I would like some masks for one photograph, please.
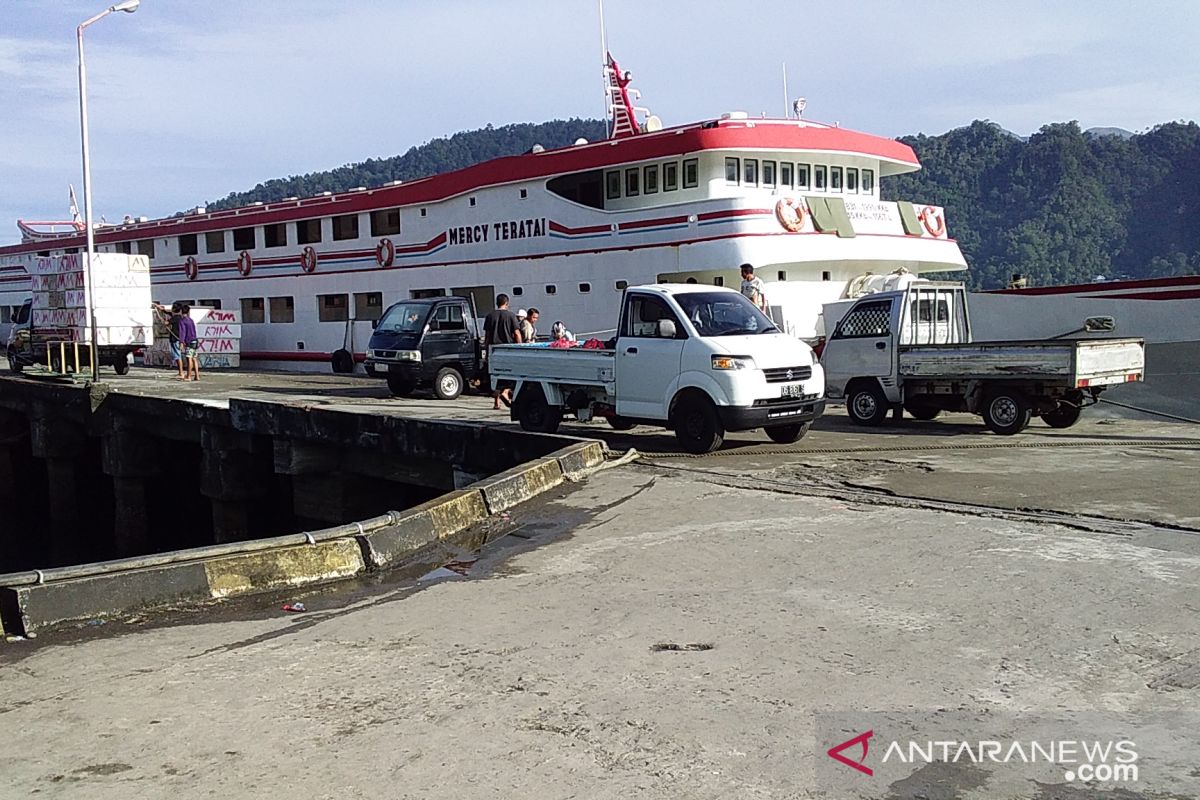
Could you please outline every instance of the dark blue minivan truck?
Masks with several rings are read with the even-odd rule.
[[[369,374],[386,376],[392,396],[405,397],[418,389],[431,388],[436,397],[447,400],[456,398],[470,385],[487,382],[486,368],[482,351],[482,333],[470,299],[454,296],[407,300],[392,304],[374,324],[366,359],[366,369]]]

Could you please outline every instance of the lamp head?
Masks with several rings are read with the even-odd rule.
[[[112,6],[109,10],[113,12],[122,11],[128,13],[132,13],[136,11],[140,4],[140,0],[123,0],[123,1]]]

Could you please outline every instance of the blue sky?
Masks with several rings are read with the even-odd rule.
[[[161,216],[270,179],[397,153],[435,137],[483,125],[602,114],[596,1],[376,0],[255,0],[251,2],[145,0],[137,13],[111,15],[86,32],[96,213],[113,220],[127,214]],[[1190,0],[1152,2],[851,2],[606,1],[610,47],[643,94],[643,101],[670,126],[733,110],[782,114],[781,62],[788,64],[790,94],[808,98],[807,116],[886,136],[942,132],[984,117],[1024,135],[1049,122],[1076,119],[1085,127],[1116,126],[1138,131],[1161,122],[1195,118],[1200,107],[1200,3]],[[67,183],[82,187],[74,26],[105,6],[68,0],[0,0],[0,244],[18,240],[14,219],[61,218],[67,210]]]

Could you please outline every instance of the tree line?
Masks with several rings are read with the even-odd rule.
[[[913,147],[924,168],[918,172],[884,179],[883,197],[945,206],[951,235],[958,240],[971,268],[964,277],[975,288],[1003,287],[1014,273],[1026,276],[1032,285],[1088,282],[1101,278],[1141,278],[1200,273],[1200,127],[1193,122],[1170,122],[1133,136],[1109,129],[1082,131],[1076,122],[1048,124],[1025,140],[988,121],[979,121],[937,136],[917,135],[899,139]],[[535,124],[516,124],[462,132],[413,147],[401,156],[368,160],[325,171],[267,181],[246,192],[233,193],[209,205],[211,210],[383,184],[395,180],[407,181],[460,168],[493,158],[527,152],[537,144],[548,149],[570,145],[579,137],[594,141],[605,137],[604,121],[574,118]]]

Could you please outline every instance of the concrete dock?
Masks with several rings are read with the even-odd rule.
[[[278,596],[200,605],[163,619],[134,616],[0,647],[0,771],[12,796],[112,798],[219,795],[263,797],[912,798],[1162,799],[1200,797],[1195,751],[1200,685],[1200,429],[1100,405],[1069,430],[1053,430],[1036,422],[1019,437],[997,438],[966,414],[863,431],[834,409],[798,444],[781,448],[759,432],[731,435],[723,452],[681,458],[663,431],[612,432],[602,424],[562,426],[561,434],[602,438],[615,452],[636,448],[643,457],[559,487],[507,512],[502,539],[427,576],[401,575]],[[212,374],[199,384],[173,384],[164,373],[136,371],[113,390],[180,397],[204,406],[282,395],[319,409],[350,408],[512,427],[486,398],[391,400],[380,382],[330,377]],[[888,740],[1047,740],[1135,741],[1137,780],[1086,782],[1060,765],[935,760],[932,764],[882,760]],[[829,758],[827,750],[868,730],[875,736],[862,758],[871,776]],[[303,600],[307,613],[281,613],[280,600]]]

